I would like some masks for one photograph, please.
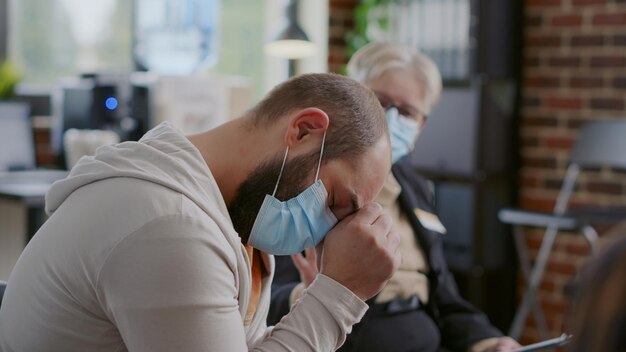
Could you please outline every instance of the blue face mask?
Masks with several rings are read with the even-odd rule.
[[[420,126],[418,122],[406,117],[400,115],[396,107],[391,107],[386,110],[386,116],[390,138],[392,153],[392,163],[396,162],[411,151],[413,147],[413,145],[420,130]]]
[[[325,138],[324,134],[321,151],[314,183],[296,197],[283,202],[274,197],[286,162],[289,148],[287,147],[276,186],[272,195],[266,195],[256,218],[249,237],[248,244],[255,248],[267,253],[277,255],[288,255],[298,253],[307,248],[313,247],[320,243],[325,236],[334,226],[338,221],[328,206],[328,194],[322,181],[318,179]]]

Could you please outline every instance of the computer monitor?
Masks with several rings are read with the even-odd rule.
[[[34,169],[36,165],[33,134],[30,116],[30,108],[28,104],[19,102],[0,102],[0,171],[10,171],[29,170]]]

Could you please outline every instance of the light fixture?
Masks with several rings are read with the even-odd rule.
[[[286,10],[287,18],[287,26],[276,35],[274,39],[266,44],[264,50],[267,55],[270,56],[288,59],[301,59],[311,56],[315,53],[316,47],[314,43],[310,41],[307,35],[299,25],[297,21],[298,5],[297,0],[290,0]]]

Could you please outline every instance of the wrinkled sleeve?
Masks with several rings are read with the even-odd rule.
[[[449,270],[443,257],[443,252],[441,240],[439,239],[433,244],[434,248],[431,252],[431,260],[440,261],[439,284],[431,298],[435,302],[435,307],[438,311],[438,320],[440,327],[443,346],[451,350],[469,351],[472,345],[485,339],[496,337],[501,337],[502,333],[490,323],[486,315],[461,297],[458,290],[452,274]]]
[[[276,325],[258,347],[258,351],[333,351],[339,348],[345,341],[346,335],[350,333],[353,325],[360,321],[369,306],[350,291],[332,279],[322,274],[318,274],[316,278],[305,292],[302,298],[293,305],[290,312]]]
[[[289,256],[275,256],[275,268],[274,277],[272,282],[270,307],[267,321],[268,325],[276,325],[281,320],[283,316],[287,315],[290,311],[292,303],[293,303],[291,299],[293,290],[300,282],[300,276],[291,259]]]
[[[105,312],[118,329],[128,350],[141,352],[190,351],[246,351],[250,348],[261,351],[331,351],[343,342],[347,330],[363,316],[366,305],[349,291],[329,278],[323,277],[310,287],[309,291],[297,305],[292,313],[272,330],[268,330],[255,346],[248,346],[238,303],[237,261],[235,253],[218,228],[181,215],[172,215],[155,219],[124,239],[114,247],[102,267],[96,282],[98,297]]]

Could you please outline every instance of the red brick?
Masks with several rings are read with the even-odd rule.
[[[561,179],[547,179],[545,182],[546,189],[555,190],[557,191],[560,190],[563,184],[563,180]]]
[[[525,4],[527,8],[532,7],[556,7],[561,6],[561,0],[525,0]]]
[[[342,65],[329,65],[328,72],[331,73],[340,74],[344,74],[344,66]]]
[[[358,4],[358,0],[330,0],[329,7],[331,10],[334,9],[354,9]]]
[[[579,57],[564,56],[560,56],[558,57],[549,57],[548,62],[549,66],[558,68],[567,67],[576,67],[580,66],[581,61]]]
[[[573,88],[597,88],[602,86],[603,84],[603,79],[598,77],[573,77],[569,79],[569,86]]]
[[[556,291],[557,286],[555,282],[553,281],[547,280],[543,280],[540,285],[540,290],[547,293],[552,293]]]
[[[37,148],[36,155],[37,166],[40,167],[53,167],[51,168],[58,167],[58,165],[56,155],[51,152],[50,150],[46,149]]]
[[[573,138],[569,137],[558,137],[554,136],[556,137],[551,137],[547,138],[545,142],[548,147],[555,149],[571,149],[574,143],[575,142]]]
[[[524,83],[525,87],[542,88],[556,88],[560,86],[560,79],[557,77],[530,76],[525,78]]]
[[[555,27],[563,27],[580,26],[582,23],[582,16],[580,15],[557,15],[553,17],[551,21],[551,25]]]
[[[620,89],[626,89],[626,77],[617,77],[613,79],[613,87]]]
[[[604,4],[608,1],[606,0],[572,0],[572,4],[575,5],[587,5]]]
[[[355,5],[358,4],[359,0],[330,0],[329,6],[331,7],[335,7],[337,5],[347,4],[351,4]]]
[[[524,19],[524,23],[525,27],[539,27],[542,25],[543,21],[543,17],[539,15],[526,15]]]
[[[539,106],[540,102],[539,98],[535,97],[525,97],[523,100],[523,105],[527,107],[535,107]]]
[[[522,196],[520,202],[520,206],[525,209],[533,210],[538,211],[550,212],[553,210],[555,201],[554,199],[538,198],[536,197]]]
[[[563,97],[549,97],[544,100],[544,105],[548,107],[562,109],[581,109],[583,104],[582,99],[578,98]]]
[[[347,60],[344,56],[332,55],[332,54],[328,56],[328,63],[331,64],[342,64],[347,62]]]
[[[528,56],[524,58],[524,66],[527,67],[538,67],[540,63],[540,59],[538,57],[534,56]]]
[[[344,21],[343,19],[336,16],[331,16],[333,15],[329,16],[329,27],[335,27],[333,26],[339,27],[343,27],[344,23]]]
[[[48,130],[38,130],[33,133],[35,144],[49,144],[50,142],[50,131]]]
[[[526,188],[537,188],[543,185],[543,184],[540,178],[529,176],[524,176],[522,177],[521,178],[521,185]]]
[[[605,44],[605,40],[604,36],[600,35],[574,35],[570,40],[570,45],[576,47],[585,47],[602,46]]]
[[[548,263],[546,269],[549,273],[550,272],[569,275],[573,275],[576,273],[577,269],[575,265],[573,263],[565,261],[559,261],[551,259]]]
[[[346,46],[346,43],[345,38],[341,37],[343,38],[329,38],[329,45],[332,45],[344,47]]]
[[[613,98],[592,98],[590,101],[590,106],[592,109],[603,110],[624,110],[625,105],[623,99]]]
[[[622,46],[626,46],[626,35],[623,35],[619,34],[612,37],[612,43],[613,45]]]
[[[587,188],[590,192],[597,193],[612,195],[618,195],[623,192],[624,188],[621,183],[611,182],[602,182],[597,181],[593,182],[587,182]]]
[[[524,147],[535,147],[539,146],[539,140],[537,137],[533,136],[523,136],[521,140],[521,146]]]
[[[577,255],[581,255],[585,256],[591,254],[590,246],[586,243],[581,244],[575,243],[570,243],[565,246],[565,251],[572,254]]]
[[[591,57],[590,62],[591,67],[597,68],[604,67],[616,67],[621,68],[626,66],[626,56],[600,56],[596,57]]]
[[[580,118],[569,118],[567,121],[567,125],[569,129],[578,130],[584,125],[590,121],[588,119]]]
[[[559,36],[551,35],[528,35],[525,42],[526,47],[559,47],[561,44],[561,39]]]
[[[558,120],[551,116],[524,116],[521,121],[522,125],[526,127],[554,127],[558,125]]]
[[[526,236],[526,240],[525,242],[529,249],[537,251],[540,247],[542,243],[543,237],[543,232],[539,233],[538,231],[537,233],[532,235]]]
[[[555,158],[550,156],[542,157],[529,157],[527,156],[523,158],[522,164],[527,167],[544,168],[550,168],[548,169],[556,168],[557,163]]]
[[[601,25],[618,26],[626,24],[626,13],[612,13],[610,14],[598,14],[593,16],[592,23],[595,25]]]
[[[568,306],[564,299],[558,300],[550,299],[552,300],[545,300],[542,302],[542,306],[545,312],[546,313],[565,313],[568,307]],[[550,314],[545,314],[549,317]]]

